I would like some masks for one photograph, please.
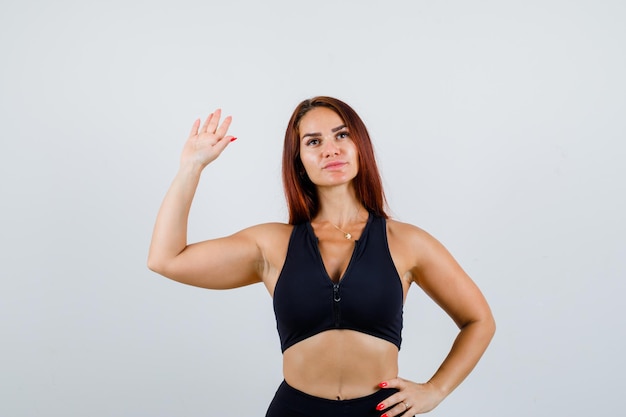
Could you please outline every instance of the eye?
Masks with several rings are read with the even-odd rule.
[[[350,136],[348,131],[342,131],[338,133],[336,137],[339,139],[344,139],[349,137]]]
[[[318,144],[319,144],[319,139],[313,138],[310,139],[305,142],[306,147],[307,146],[314,146]]]

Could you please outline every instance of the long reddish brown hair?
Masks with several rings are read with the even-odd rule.
[[[300,158],[300,133],[299,128],[300,122],[304,115],[314,108],[321,107],[329,108],[339,115],[350,132],[350,137],[357,147],[359,171],[353,182],[357,197],[367,210],[380,217],[389,218],[384,209],[386,202],[381,180],[369,134],[364,123],[355,111],[347,104],[335,98],[324,96],[320,96],[302,101],[294,111],[290,119],[286,130],[283,151],[282,171],[283,183],[289,211],[289,224],[296,224],[309,221],[319,212],[319,200],[316,187],[309,179]]]

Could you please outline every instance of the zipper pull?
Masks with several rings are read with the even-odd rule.
[[[339,328],[340,326],[340,306],[339,302],[341,301],[340,288],[339,284],[337,283],[338,284],[333,284],[333,313],[335,325],[335,327]]]
[[[341,298],[339,290],[339,284],[334,284],[333,287],[333,299],[336,303],[337,302],[341,301]]]

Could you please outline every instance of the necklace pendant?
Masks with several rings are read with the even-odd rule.
[[[350,240],[352,237],[353,236],[349,233],[345,233],[344,237],[348,240]]]

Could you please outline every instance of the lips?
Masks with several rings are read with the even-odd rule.
[[[335,162],[331,162],[323,166],[323,169],[330,169],[328,170],[336,169],[340,168],[346,165],[348,163],[341,161],[333,161]]]

